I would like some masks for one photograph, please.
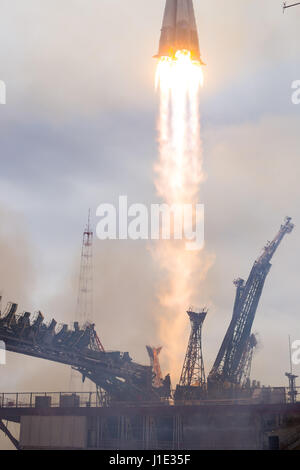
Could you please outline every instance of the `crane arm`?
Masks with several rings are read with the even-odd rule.
[[[250,336],[253,323],[266,278],[271,267],[270,261],[285,235],[292,232],[294,226],[291,222],[291,218],[287,217],[274,239],[266,245],[261,256],[255,261],[246,284],[242,279],[238,279],[235,283],[237,289],[232,318],[213,367],[208,378],[209,381],[218,381],[223,382],[228,381],[234,383],[238,381],[240,363]]]

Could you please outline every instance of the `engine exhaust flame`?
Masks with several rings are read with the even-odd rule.
[[[169,57],[162,57],[159,61],[157,68],[155,83],[160,95],[160,104],[158,124],[159,140],[159,159],[155,166],[156,177],[155,182],[157,193],[162,200],[170,206],[174,204],[181,206],[188,204],[194,206],[198,203],[200,184],[203,180],[202,157],[200,134],[199,94],[203,81],[202,67],[199,62],[192,61],[189,51],[178,51],[173,59]],[[197,288],[194,276],[197,272],[197,282],[205,276],[210,264],[210,260],[205,260],[203,253],[187,251],[183,241],[159,241],[154,250],[154,255],[165,275],[165,279],[160,288],[159,297],[161,313],[158,319],[160,341],[164,346],[166,361],[165,366],[174,380],[179,376],[186,346],[182,337],[182,332],[186,330],[187,324],[185,312],[193,300]]]

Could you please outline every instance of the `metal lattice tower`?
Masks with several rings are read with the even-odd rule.
[[[217,382],[222,383],[229,382],[235,384],[239,384],[242,358],[246,348],[251,332],[252,327],[265,282],[267,276],[271,267],[271,261],[275,253],[286,234],[291,233],[294,227],[290,217],[286,217],[285,221],[274,239],[265,246],[262,254],[254,263],[247,282],[242,279],[237,279],[234,283],[237,289],[232,318],[220,349],[213,367],[208,377],[208,383]]]
[[[190,319],[191,325],[191,331],[187,350],[179,384],[180,386],[185,387],[195,386],[202,387],[205,385],[205,373],[202,349],[202,327],[207,314],[209,310],[205,309],[197,313],[189,309],[187,313]]]
[[[257,345],[257,340],[255,334],[251,334],[249,338],[246,343],[245,349],[242,356],[237,374],[237,383],[241,384],[244,387],[249,385],[250,381],[252,362],[254,352]]]
[[[77,305],[76,314],[75,318],[78,322],[83,324],[87,322],[87,321],[92,322],[93,318],[93,233],[90,222],[90,212],[89,210],[88,222],[83,234],[80,270]]]
[[[295,403],[297,399],[297,396],[298,392],[296,388],[296,379],[298,376],[291,373],[287,373],[285,374],[289,381],[289,388],[288,395],[290,404],[291,403]]]
[[[89,212],[87,225],[83,233],[81,256],[78,292],[77,303],[75,317],[76,322],[83,327],[88,321],[92,323],[93,317],[93,232],[90,221],[90,210]],[[71,372],[70,385],[71,389],[80,387],[82,388],[82,383],[80,375],[73,368]]]
[[[298,392],[296,388],[296,380],[298,376],[293,374],[292,349],[291,351],[291,339],[289,335],[289,351],[290,367],[290,371],[285,374],[289,381],[289,388],[288,395],[290,404],[291,403],[295,403],[297,400],[297,396]]]

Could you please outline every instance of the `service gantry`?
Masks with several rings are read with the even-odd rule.
[[[212,369],[208,377],[208,386],[218,383],[223,384],[228,383],[240,385],[240,382],[243,376],[241,372],[241,362],[245,356],[245,350],[249,345],[249,340],[253,323],[266,278],[270,270],[271,266],[270,262],[273,256],[285,235],[292,232],[294,226],[291,222],[291,218],[287,217],[273,241],[267,243],[261,255],[255,262],[246,283],[243,279],[237,279],[234,283],[237,289],[232,318],[218,354]]]
[[[180,379],[180,381],[175,393],[175,399],[178,400],[204,397],[205,387],[206,387],[205,372],[202,345],[202,330],[203,324],[208,312],[209,311],[205,308],[198,312],[195,312],[194,309],[189,309],[187,313],[189,317],[191,325],[191,331],[186,354]]]

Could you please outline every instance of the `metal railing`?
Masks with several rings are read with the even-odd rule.
[[[0,408],[37,408],[42,407],[55,408],[78,407],[82,408],[111,406],[115,407],[119,406],[134,407],[139,406],[143,407],[158,406],[172,406],[176,405],[191,406],[228,405],[268,404],[281,404],[290,403],[289,387],[281,387],[279,388],[265,388],[257,389],[262,392],[256,396],[252,395],[244,398],[230,398],[222,399],[222,398],[198,400],[187,400],[175,401],[172,399],[163,399],[156,401],[139,402],[135,401],[130,402],[124,401],[107,403],[99,393],[95,392],[34,392],[0,393]],[[300,387],[295,387],[297,394],[295,398],[295,403],[300,403]]]
[[[37,392],[24,392],[22,393],[4,393],[0,394],[0,407],[5,408],[20,408],[49,407],[99,407],[104,406],[101,397],[95,392],[80,392],[76,393],[60,392],[45,392],[41,393]]]
[[[93,407],[116,406],[126,406],[130,407],[137,406],[142,406],[169,405],[173,404],[173,400],[167,400],[163,399],[159,401],[143,402],[127,402],[129,401],[119,402],[114,401],[109,404],[96,392],[22,392],[18,393],[0,393],[0,408],[37,408],[42,407],[55,408],[78,407],[82,408]]]

